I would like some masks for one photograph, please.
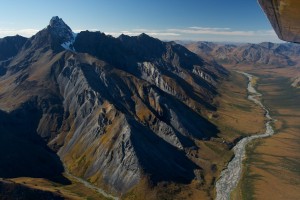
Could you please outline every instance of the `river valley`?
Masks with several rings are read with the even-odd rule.
[[[242,163],[245,156],[245,149],[248,143],[253,140],[258,138],[262,138],[270,136],[274,134],[274,131],[271,124],[274,120],[270,115],[268,110],[265,105],[263,105],[260,99],[261,95],[254,87],[254,83],[253,78],[254,78],[251,74],[243,72],[239,72],[247,77],[249,82],[247,89],[249,94],[248,97],[249,100],[262,107],[265,112],[266,123],[265,124],[266,129],[265,133],[256,135],[249,136],[244,138],[237,143],[233,149],[234,153],[234,157],[229,163],[226,169],[222,171],[219,179],[216,184],[216,190],[217,194],[216,196],[216,200],[225,200],[230,199],[230,195],[232,191],[236,188],[241,176],[242,172]]]

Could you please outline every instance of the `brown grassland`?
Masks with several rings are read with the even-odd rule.
[[[263,93],[263,102],[271,111],[272,116],[278,121],[274,124],[277,134],[269,138],[256,140],[247,147],[247,157],[244,162],[244,167],[243,176],[238,188],[233,194],[233,199],[282,199],[280,195],[282,195],[288,199],[299,199],[299,169],[300,151],[299,147],[300,143],[298,134],[300,131],[300,102],[300,93],[299,89],[291,88],[289,80],[295,73],[280,69],[274,70],[267,69],[261,70],[255,70],[246,67],[238,70],[247,71],[259,77],[256,81],[259,92]],[[197,172],[197,180],[192,181],[189,185],[183,185],[172,183],[161,183],[154,187],[150,185],[146,178],[121,198],[124,199],[189,199],[193,200],[200,199],[213,199],[215,196],[214,186],[221,172],[226,166],[233,154],[230,148],[241,138],[248,135],[264,133],[264,114],[262,109],[247,99],[247,81],[246,77],[231,70],[231,75],[220,84],[219,95],[215,100],[218,110],[208,115],[209,120],[218,126],[219,130],[218,138],[196,142],[199,150],[191,149],[186,151],[188,156],[197,164],[203,168]],[[84,185],[71,178],[72,184],[68,185],[59,184],[43,179],[23,177],[10,180],[30,187],[53,192],[60,194],[68,199],[107,199],[93,190],[85,187]]]
[[[92,189],[88,188],[84,185],[75,180],[71,177],[65,176],[73,183],[66,185],[62,184],[51,181],[46,179],[40,178],[21,177],[19,178],[9,179],[9,180],[19,184],[21,184],[27,187],[44,191],[47,191],[55,193],[60,195],[64,197],[65,199],[70,200],[108,200],[111,198],[107,198],[100,194],[96,191]]]
[[[219,92],[220,95],[215,99],[215,103],[218,107],[217,111],[208,114],[209,120],[219,127],[219,131],[218,138],[201,141],[196,141],[196,145],[200,148],[198,150],[192,149],[186,151],[187,155],[197,164],[203,168],[197,174],[197,178],[188,185],[184,185],[173,183],[161,183],[155,186],[149,184],[146,178],[133,188],[126,194],[122,196],[122,199],[132,200],[141,199],[183,199],[189,199],[193,200],[204,199],[213,199],[215,195],[214,185],[218,178],[220,173],[226,166],[233,155],[231,148],[239,139],[248,135],[261,133],[264,129],[264,121],[263,112],[261,108],[251,102],[247,99],[247,79],[242,75],[233,71],[228,79],[223,81],[220,85]],[[82,184],[71,178],[72,184],[68,185],[59,184],[43,179],[23,177],[9,180],[34,188],[59,193],[67,199],[107,199],[95,191],[86,187]]]
[[[275,135],[267,138],[255,140],[247,146],[247,155],[244,161],[243,175],[238,187],[232,194],[232,199],[270,199],[274,200],[285,199],[300,199],[300,89],[291,87],[291,78],[300,74],[300,68],[278,68],[268,69],[246,67],[242,69],[259,77],[257,81],[257,90],[263,94],[262,102],[270,111],[271,116],[276,120],[273,126],[275,130]]]
[[[160,184],[152,189],[148,185],[147,181],[143,181],[129,192],[124,198],[129,200],[144,199],[171,199],[185,200],[213,199],[215,196],[214,185],[219,176],[221,171],[225,168],[229,160],[232,158],[233,154],[230,148],[242,137],[249,135],[261,133],[264,129],[264,118],[262,109],[258,106],[254,104],[247,99],[247,79],[242,75],[233,71],[228,79],[223,81],[220,85],[219,92],[219,96],[214,100],[218,107],[218,110],[209,114],[208,119],[218,126],[220,132],[218,135],[219,137],[204,141],[197,141],[198,150],[191,150],[187,152],[189,156],[194,162],[202,167],[198,180],[192,181],[192,183],[188,185],[170,184]]]

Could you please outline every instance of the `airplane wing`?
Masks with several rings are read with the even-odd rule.
[[[266,14],[274,29],[279,38],[286,41],[291,42],[300,43],[300,0],[258,0],[259,3]]]

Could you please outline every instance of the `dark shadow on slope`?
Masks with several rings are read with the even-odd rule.
[[[0,62],[0,76],[2,76],[6,74],[7,69],[2,66]]]
[[[30,188],[20,184],[15,183],[8,181],[0,181],[0,192],[1,196],[0,199],[3,200],[32,200],[36,199],[49,200],[61,200],[66,199],[63,197],[59,194],[53,192],[45,191],[37,189]]]
[[[175,97],[163,91],[159,88],[153,85],[153,89],[158,91],[156,92],[161,95],[161,101],[160,103],[164,110],[163,115],[159,115],[157,112],[152,109],[149,103],[145,102],[149,109],[151,109],[153,113],[155,113],[157,118],[166,123],[172,127],[176,130],[177,128],[171,122],[172,115],[171,117],[170,111],[167,107],[172,109],[180,119],[181,124],[183,127],[190,135],[184,135],[184,137],[180,137],[182,143],[183,141],[188,146],[193,144],[191,143],[186,143],[189,141],[182,138],[189,136],[198,139],[207,139],[212,137],[216,137],[219,132],[218,128],[213,124],[196,112],[180,101]],[[133,103],[130,97],[131,90],[126,87],[123,81],[112,73],[107,77],[107,81],[109,85],[109,88],[103,84],[98,75],[95,71],[94,67],[87,65],[81,65],[81,69],[86,77],[89,84],[92,88],[106,98],[109,102],[113,103],[116,108],[128,116],[132,116],[132,113],[130,113],[124,104],[126,102],[134,111],[134,105],[130,105]],[[116,84],[118,84],[123,93],[127,95],[121,97],[116,89]],[[180,133],[176,132],[178,134]]]
[[[59,157],[49,148],[36,132],[37,127],[42,113],[37,109],[33,100],[24,104],[16,110],[8,113],[0,111],[0,177],[5,178],[25,177],[46,178],[52,181],[58,182],[62,184],[70,184],[69,180],[62,176],[64,169]]]
[[[27,40],[27,38],[17,35],[15,36],[10,36],[0,39],[0,61],[2,60],[6,60],[10,58],[15,56],[20,50],[24,44]]]
[[[153,89],[157,90],[157,91],[161,96],[160,100],[160,104],[163,109],[163,113],[161,116],[157,116],[160,120],[172,126],[176,130],[175,124],[172,125],[171,121],[172,117],[171,110],[176,114],[181,125],[177,124],[186,130],[190,135],[184,135],[187,136],[191,136],[197,139],[208,139],[212,137],[216,137],[220,130],[213,124],[205,118],[180,101],[173,96],[169,94],[164,92],[158,88],[154,87]]]
[[[1,61],[0,62],[0,76],[4,76],[7,72],[7,67],[10,63],[12,59],[7,59],[9,60]]]
[[[131,139],[132,143],[140,164],[145,174],[148,175],[153,183],[156,184],[163,181],[174,182],[186,184],[190,183],[195,177],[194,170],[196,169],[200,169],[199,167],[186,157],[185,152],[176,148],[163,140],[150,130],[138,123],[132,119],[128,121],[131,125],[132,130]]]
[[[105,35],[106,34],[99,32],[95,32],[83,31],[79,33],[78,33],[75,40],[74,44],[74,48],[75,48],[77,52],[86,53],[87,53],[98,58],[99,59],[104,61],[110,64],[118,66],[126,64],[126,52],[124,52],[124,48],[119,40],[111,36]]]
[[[99,93],[107,100],[114,105],[117,109],[121,111],[125,114],[130,115],[130,113],[126,107],[123,104],[121,100],[122,99],[117,99],[117,91],[115,87],[114,88],[115,84],[111,84],[110,83],[109,88],[105,85],[98,75],[95,70],[96,70],[95,67],[87,64],[81,64],[81,69],[84,74],[84,75],[86,78],[86,80],[91,88],[95,91]]]
[[[87,53],[98,58],[98,59],[103,60],[117,68],[130,73],[138,77],[142,77],[140,73],[137,69],[137,63],[146,61],[154,63],[156,62],[160,62],[159,68],[163,74],[177,81],[177,82],[186,92],[189,97],[202,104],[208,109],[215,111],[217,109],[210,103],[210,99],[204,99],[195,93],[194,89],[186,80],[171,72],[174,65],[178,65],[183,68],[191,72],[193,65],[204,66],[204,60],[184,47],[177,44],[166,43],[151,37],[145,34],[142,34],[138,36],[131,37],[122,35],[117,39],[99,32],[95,32],[83,31],[77,35],[74,45],[75,48],[78,52]],[[216,89],[205,81],[193,76],[197,84],[214,94],[216,94]],[[215,79],[217,79],[216,75],[203,67],[203,71]],[[170,69],[162,69],[166,67]]]
[[[176,80],[177,84],[182,87],[182,88],[190,98],[203,105],[208,109],[215,111],[216,109],[213,105],[209,103],[205,100],[199,97],[195,92],[193,87],[185,80],[177,75],[170,72],[166,70],[163,70],[164,75],[168,76],[174,80]],[[205,88],[214,94],[216,94],[215,89],[210,85],[206,82],[202,80],[203,81],[199,81],[202,79],[199,79],[195,82],[199,85],[204,88]]]

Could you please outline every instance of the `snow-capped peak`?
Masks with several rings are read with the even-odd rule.
[[[71,29],[62,19],[57,16],[55,16],[50,20],[49,27],[50,28],[52,33],[59,37],[62,43],[61,44],[62,47],[68,50],[70,50],[74,51],[73,43],[74,43],[76,36],[76,35]]]

